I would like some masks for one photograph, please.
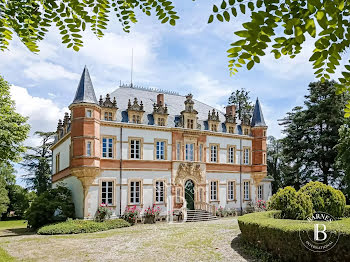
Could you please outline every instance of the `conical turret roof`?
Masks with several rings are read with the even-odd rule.
[[[74,104],[81,103],[89,103],[98,104],[95,94],[91,79],[88,70],[86,66],[85,66],[82,74],[80,80],[75,96],[75,97],[72,103]]]
[[[261,107],[258,97],[257,99],[254,107],[253,118],[252,116],[251,126],[254,127],[262,126],[265,127],[266,125],[261,108]]]

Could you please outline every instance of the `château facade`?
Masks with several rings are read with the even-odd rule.
[[[66,113],[62,123],[59,119],[55,142],[51,149],[53,153],[53,169],[52,180],[55,185],[62,181],[72,192],[77,218],[94,218],[99,204],[104,203],[111,207],[114,218],[122,215],[126,207],[135,205],[142,210],[153,205],[160,206],[162,217],[181,208],[200,209],[207,205],[240,210],[259,200],[267,200],[271,195],[271,179],[267,177],[266,156],[266,133],[267,129],[258,98],[255,105],[252,119],[236,119],[235,105],[227,105],[225,113],[193,99],[192,95],[182,96],[172,92],[159,91],[128,86],[122,86],[112,93],[97,100],[87,67],[83,72],[73,101],[69,108],[71,114]]]

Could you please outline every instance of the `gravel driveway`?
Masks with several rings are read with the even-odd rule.
[[[19,260],[30,261],[254,261],[242,255],[237,235],[240,233],[236,218],[226,218],[214,221],[178,224],[169,224],[164,222],[151,225],[140,224],[130,227],[96,233],[73,235],[49,236],[41,236],[33,234],[24,234],[23,230],[8,230],[0,232],[0,245],[12,256]]]

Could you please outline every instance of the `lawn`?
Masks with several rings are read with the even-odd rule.
[[[0,230],[8,229],[21,228],[26,228],[27,226],[27,222],[24,220],[11,220],[9,221],[0,221]]]
[[[31,233],[24,234],[15,230],[0,230],[0,245],[10,256],[22,261],[109,261],[113,260],[120,261],[238,261],[247,261],[242,252],[237,241],[233,241],[240,232],[238,227],[237,220],[233,218],[226,218],[214,221],[179,224],[158,223],[153,225],[146,225],[140,224],[130,227],[94,233],[73,235],[44,236]]]

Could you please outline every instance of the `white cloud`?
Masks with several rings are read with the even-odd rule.
[[[99,39],[94,34],[87,34],[84,38],[84,47],[80,50],[81,54],[92,60],[100,66],[106,65],[112,67],[119,67],[123,69],[130,70],[131,66],[132,49],[133,49],[134,63],[134,71],[139,71],[144,73],[148,71],[155,59],[156,54],[152,49],[157,46],[157,41],[155,36],[153,35],[136,32],[132,32],[129,34],[124,34],[106,33],[103,38]]]
[[[26,141],[26,145],[35,146],[40,142],[37,137],[33,137],[33,133],[36,131],[56,131],[57,122],[59,118],[63,118],[65,112],[69,112],[67,108],[60,108],[51,100],[33,96],[29,94],[26,88],[16,86],[12,85],[10,90],[12,98],[16,104],[16,111],[24,116],[29,117],[28,123],[31,125],[31,129],[30,136]]]
[[[30,78],[34,80],[53,80],[62,79],[77,80],[79,79],[79,75],[75,73],[70,72],[63,67],[49,62],[44,62],[42,61],[37,63],[33,63],[27,67],[24,71],[25,75]]]

